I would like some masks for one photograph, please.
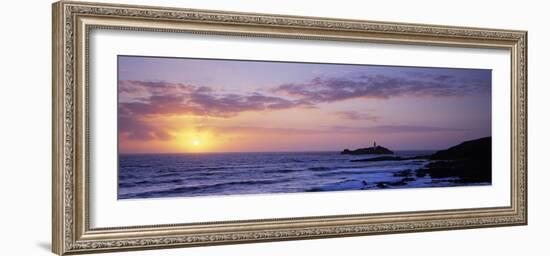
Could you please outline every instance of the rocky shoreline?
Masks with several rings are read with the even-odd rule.
[[[491,137],[486,137],[474,140],[466,141],[457,145],[444,150],[438,151],[432,155],[411,157],[410,158],[395,156],[384,156],[364,159],[350,160],[354,162],[398,161],[415,160],[428,160],[429,162],[424,168],[417,170],[408,170],[393,174],[397,177],[404,177],[401,181],[392,183],[384,182],[379,183],[376,187],[383,188],[394,186],[406,185],[406,182],[414,180],[414,177],[423,177],[429,174],[432,179],[437,179],[440,181],[447,181],[457,183],[490,183],[492,179],[491,170],[492,172]]]

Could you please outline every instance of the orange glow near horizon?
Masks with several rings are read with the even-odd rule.
[[[174,143],[180,146],[181,151],[186,152],[206,152],[211,151],[214,146],[215,148],[215,141],[213,140],[213,136],[211,132],[205,131],[201,131],[195,128],[190,128],[192,129],[182,131],[178,133],[175,136],[173,140]]]

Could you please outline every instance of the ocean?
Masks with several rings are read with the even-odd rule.
[[[465,185],[446,180],[431,179],[429,175],[419,175],[414,172],[424,167],[429,160],[380,161],[372,162],[351,162],[355,160],[376,157],[378,155],[342,155],[338,152],[279,152],[275,153],[207,153],[185,154],[119,154],[118,199],[127,199],[229,195],[333,191],[431,187],[454,186]],[[397,156],[408,157],[433,154],[433,151],[396,151]]]

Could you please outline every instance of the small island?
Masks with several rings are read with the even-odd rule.
[[[355,150],[344,149],[341,153],[342,154],[357,155],[363,155],[372,154],[376,155],[389,154],[394,154],[394,152],[382,146],[378,145],[374,142],[372,147],[355,149]]]

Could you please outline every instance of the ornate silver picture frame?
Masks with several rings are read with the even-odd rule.
[[[527,31],[475,28],[307,17],[139,6],[62,1],[53,4],[53,123],[52,195],[53,199],[52,240],[52,251],[60,255],[81,253],[243,243],[413,232],[522,225],[527,225]],[[325,41],[442,47],[507,50],[510,54],[509,99],[502,99],[510,103],[510,161],[504,164],[509,167],[509,205],[470,208],[368,213],[261,218],[261,219],[172,223],[168,224],[97,227],[90,225],[94,210],[90,193],[91,181],[90,144],[93,144],[89,102],[95,95],[90,93],[90,64],[95,59],[90,58],[90,33],[99,30],[156,32],[160,38],[165,33],[187,33],[201,35],[218,35],[257,38],[297,39],[306,42]]]

